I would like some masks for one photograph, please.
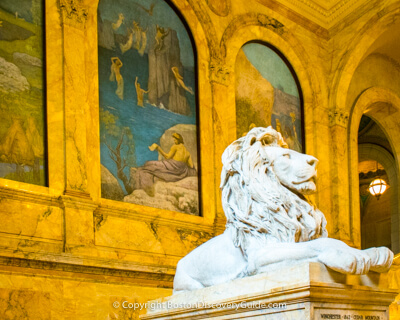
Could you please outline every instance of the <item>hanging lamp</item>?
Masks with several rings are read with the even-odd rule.
[[[371,182],[368,189],[371,194],[377,198],[378,201],[380,197],[386,190],[387,190],[389,186],[385,180],[379,177],[379,174],[378,177]],[[377,170],[378,173],[378,162],[376,162]]]

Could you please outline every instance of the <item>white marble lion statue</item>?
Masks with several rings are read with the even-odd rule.
[[[304,262],[319,262],[338,272],[352,274],[364,274],[369,271],[384,272],[389,269],[393,260],[393,253],[384,247],[361,250],[351,248],[343,242],[328,237],[325,217],[305,196],[315,192],[318,160],[312,156],[289,150],[280,133],[271,128],[260,128],[253,129],[227,147],[222,156],[223,167],[221,175],[222,203],[227,220],[225,232],[201,245],[179,261],[174,280],[174,293],[197,289],[264,272],[287,265]]]

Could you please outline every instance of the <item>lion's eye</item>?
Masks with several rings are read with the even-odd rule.
[[[290,154],[283,154],[283,158],[284,156],[285,158],[290,159]]]

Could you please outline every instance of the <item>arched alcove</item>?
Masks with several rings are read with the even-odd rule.
[[[364,143],[358,145],[358,159],[359,163],[370,160],[374,163],[378,163],[382,165],[386,174],[390,188],[383,196],[381,200],[378,200],[371,195],[369,195],[364,205],[367,206],[381,207],[372,219],[370,219],[371,224],[375,224],[373,228],[375,232],[370,241],[366,241],[366,232],[371,231],[371,227],[366,226],[365,221],[361,221],[362,242],[361,240],[363,249],[368,247],[385,245],[384,239],[379,239],[387,233],[390,235],[391,248],[394,248],[398,246],[398,231],[399,233],[398,223],[399,217],[397,207],[398,209],[398,198],[394,195],[398,194],[398,180],[394,158],[386,149],[376,144]],[[378,218],[380,209],[382,213],[388,211],[390,221],[382,221]],[[387,209],[384,203],[389,202]],[[387,226],[389,222],[390,227]]]
[[[280,132],[290,148],[299,152],[304,152],[304,138],[303,103],[302,92],[296,75],[292,67],[283,54],[269,44],[260,42],[249,42],[242,46],[238,53],[236,58],[235,69],[236,125],[237,137],[240,137],[247,133],[252,127],[266,127],[271,126],[279,132]]]
[[[398,161],[400,153],[400,144],[396,120],[396,116],[399,112],[400,104],[400,98],[392,92],[386,89],[374,87],[364,91],[358,98],[350,115],[349,128],[349,152],[351,172],[350,179],[351,205],[352,220],[360,220],[360,211],[358,199],[359,195],[358,161],[360,156],[358,153],[358,131],[361,118],[364,113],[375,121],[386,135],[392,149],[394,158],[394,164],[389,161],[386,153],[378,147],[367,146],[361,155],[364,158],[368,152],[374,153],[374,159],[385,166],[385,170],[391,178],[394,184],[392,192],[393,196],[391,202],[391,218],[392,222],[391,232],[392,250],[397,254],[400,250],[399,225],[400,209],[398,205],[399,191],[397,187],[396,188],[399,175],[399,168]]]

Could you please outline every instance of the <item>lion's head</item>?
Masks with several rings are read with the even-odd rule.
[[[270,127],[266,128],[254,128],[245,136],[232,143],[225,151],[222,157],[223,167],[221,176],[222,202],[227,219],[227,228],[235,228],[235,244],[245,250],[249,237],[254,237],[260,240],[270,242],[293,242],[306,241],[327,236],[326,221],[322,213],[312,205],[308,201],[304,196],[316,192],[316,167],[318,162],[316,158],[288,149],[280,133]]]

